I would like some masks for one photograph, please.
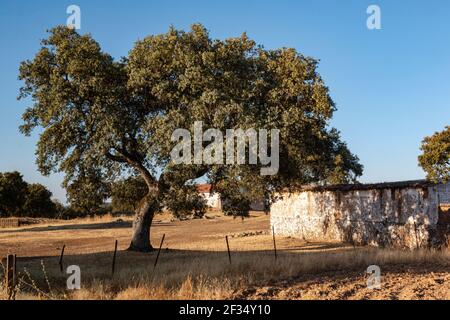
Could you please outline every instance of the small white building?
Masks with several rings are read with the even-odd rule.
[[[222,203],[220,194],[212,191],[212,185],[210,184],[200,184],[196,186],[197,190],[197,192],[203,196],[206,201],[206,205],[211,208],[219,210],[223,209],[222,208]],[[253,201],[250,205],[250,210],[255,211],[264,211],[264,200],[260,199],[262,200],[257,200]]]
[[[212,192],[212,185],[210,184],[201,184],[196,186],[197,190],[198,193],[202,195],[206,202],[206,205],[211,208],[214,209],[220,210],[222,208],[220,194],[215,192]]]

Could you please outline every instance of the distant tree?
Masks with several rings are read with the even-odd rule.
[[[18,216],[22,214],[22,210],[26,199],[28,184],[24,181],[22,176],[19,172],[15,171],[15,172],[0,173],[0,212],[7,216]]]
[[[52,201],[54,202],[56,212],[55,214],[55,218],[60,219],[68,220],[70,219],[74,219],[80,217],[84,217],[86,216],[86,212],[76,210],[69,205],[62,204],[62,203],[56,200]]]
[[[148,191],[148,187],[144,180],[140,177],[133,176],[112,183],[111,192],[111,201],[112,207],[114,211],[134,211],[136,210],[140,200],[144,198]]]
[[[230,189],[224,189],[224,192],[221,193],[222,209],[225,215],[237,216],[244,217],[248,216],[249,214],[250,207],[252,200],[245,192],[234,192]]]
[[[55,218],[58,219],[65,219],[65,212],[67,208],[67,207],[58,200],[53,200],[54,205],[55,209]]]
[[[422,153],[418,158],[420,165],[427,174],[427,178],[432,181],[439,182],[445,182],[450,181],[450,126],[446,126],[445,130],[435,133],[429,137],[425,137],[421,146]]]
[[[260,187],[265,185],[258,181],[262,177],[258,176],[252,177],[251,175],[244,175],[241,177],[237,177],[234,179],[221,180],[218,184],[214,186],[214,190],[220,194],[222,207],[222,211],[227,215],[245,217],[249,215],[250,207],[252,202],[265,198],[265,190]]]
[[[148,37],[137,42],[127,57],[117,61],[102,51],[99,45],[91,36],[78,34],[75,30],[64,27],[53,28],[34,59],[21,63],[19,78],[24,82],[19,99],[31,96],[33,104],[24,113],[21,131],[28,136],[37,126],[43,129],[37,147],[37,163],[40,171],[46,175],[56,171],[65,172],[64,186],[78,197],[76,203],[82,203],[98,190],[92,186],[107,184],[127,174],[139,174],[147,186],[147,194],[141,199],[135,214],[130,250],[151,251],[150,230],[154,214],[163,207],[175,189],[184,189],[187,182],[205,176],[214,185],[232,186],[233,190],[227,190],[228,197],[235,199],[251,177],[255,177],[252,188],[267,190],[272,194],[276,191],[293,185],[327,180],[337,165],[341,166],[340,180],[352,180],[361,174],[361,167],[356,159],[341,142],[338,133],[328,126],[335,106],[323,81],[317,71],[317,60],[301,55],[293,49],[264,50],[244,34],[239,37],[222,40],[211,39],[206,29],[200,25],[193,25],[189,33],[171,28],[167,33]],[[259,177],[262,165],[188,164],[175,165],[171,160],[171,152],[176,143],[170,139],[175,129],[184,128],[192,134],[195,121],[202,121],[205,128],[216,128],[224,134],[227,129],[278,129],[280,133],[280,165],[277,175]],[[96,172],[98,184],[89,183],[82,177],[89,169]]]
[[[5,173],[0,173],[0,211],[9,216],[47,217],[55,217],[56,213],[56,208],[52,200],[51,201],[52,194],[46,187],[40,184],[28,184],[19,172],[7,172]]]
[[[52,194],[47,188],[40,184],[29,184],[27,190],[25,200],[23,207],[22,214],[29,217],[40,217],[55,218],[57,213],[55,203],[51,200]]]
[[[108,184],[102,181],[99,173],[94,170],[88,170],[76,176],[78,177],[69,183],[66,188],[68,201],[73,215],[79,216],[84,215],[89,215],[91,216],[105,213],[104,205],[110,194],[110,189]]]
[[[191,217],[198,218],[202,217],[206,212],[206,201],[203,196],[198,193],[194,184],[190,184],[179,187],[172,188],[166,193],[164,201],[166,208],[172,212],[175,217],[180,218]]]

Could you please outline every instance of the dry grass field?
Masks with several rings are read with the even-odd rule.
[[[52,221],[20,228],[0,229],[0,257],[10,253],[17,254],[20,284],[17,289],[16,299],[450,299],[450,250],[434,251],[397,251],[363,247],[356,247],[335,243],[306,243],[302,240],[285,237],[277,237],[278,258],[274,257],[272,236],[267,232],[269,228],[269,216],[254,212],[245,220],[224,217],[218,213],[208,213],[208,219],[173,221],[169,215],[157,215],[152,230],[152,245],[157,247],[163,234],[167,235],[156,268],[153,268],[157,253],[142,254],[126,251],[131,235],[131,219],[126,217],[117,218],[107,217],[66,221]],[[58,262],[62,245],[66,245],[64,266],[77,265],[81,268],[81,290],[70,291],[66,289],[67,275],[60,272]],[[366,283],[368,265],[380,265],[382,274],[381,289],[368,289]],[[111,276],[112,253],[116,238],[119,244],[115,275]],[[228,234],[233,263],[229,264],[225,238]],[[5,297],[5,289],[0,287],[0,299]]]

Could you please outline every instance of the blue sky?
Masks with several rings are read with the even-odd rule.
[[[2,48],[0,52],[0,138],[0,171],[18,170],[24,174],[26,181],[44,183],[53,192],[55,197],[64,200],[65,193],[60,186],[62,174],[43,177],[36,170],[34,153],[37,135],[28,138],[21,135],[18,130],[27,101],[16,101],[20,84],[17,78],[19,61],[32,58],[39,48],[39,40],[46,36],[46,30],[56,25],[65,23],[67,18],[66,9],[71,3],[81,7],[81,33],[91,33],[105,51],[117,58],[126,55],[136,40],[147,35],[165,32],[170,25],[184,29],[197,22],[203,23],[210,31],[212,37],[221,38],[236,36],[246,31],[248,35],[266,48],[293,47],[304,54],[320,59],[319,71],[324,79],[338,108],[332,123],[339,130],[352,151],[358,155],[365,167],[365,174],[360,181],[367,182],[389,181],[424,178],[424,174],[417,164],[420,143],[424,136],[443,129],[450,121],[450,0],[407,1],[351,0],[266,1],[262,0],[232,1],[195,0],[187,1],[107,1],[103,0],[87,1],[0,1],[0,24]],[[371,3],[381,7],[382,30],[368,30],[366,26],[367,8]]]

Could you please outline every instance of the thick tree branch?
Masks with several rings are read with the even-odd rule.
[[[161,174],[158,183],[160,194],[162,191],[162,193],[168,190],[170,186],[170,173],[174,174],[177,172],[175,171],[171,171],[171,167],[166,167],[166,168]],[[195,167],[194,169],[189,175],[183,182],[184,183],[189,180],[193,180],[201,177],[206,174],[209,170],[210,169],[206,166],[198,166],[200,167]]]
[[[127,163],[127,160],[124,158],[120,156],[114,155],[109,152],[106,152],[105,155],[109,160],[116,162],[123,163]]]
[[[142,177],[146,183],[149,189],[149,193],[153,193],[152,192],[157,190],[158,186],[156,179],[153,177],[149,171],[139,159],[139,157],[138,157],[124,149],[118,149],[117,152],[121,155],[120,160],[124,159],[126,162],[139,172]]]

